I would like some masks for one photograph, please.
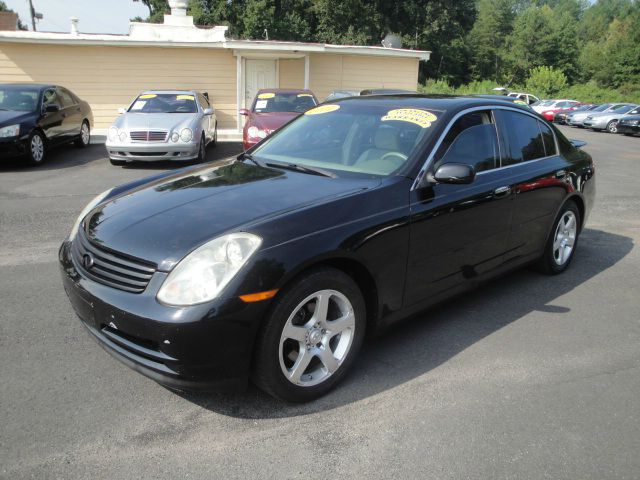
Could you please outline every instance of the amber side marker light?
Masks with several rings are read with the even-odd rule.
[[[278,293],[278,289],[273,290],[256,293],[251,294],[243,295],[239,297],[243,302],[247,303],[251,303],[260,301],[272,298]]]

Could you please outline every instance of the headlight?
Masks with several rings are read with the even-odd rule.
[[[184,128],[180,133],[180,137],[183,142],[189,142],[191,141],[193,137],[193,133],[191,129],[189,128]]]
[[[79,215],[70,232],[69,237],[70,241],[74,239],[76,235],[80,225],[85,216],[107,196],[113,189],[109,189],[93,198],[84,208]]]
[[[180,137],[180,136],[177,132],[173,132],[171,135],[171,141],[175,143],[176,141],[177,143]]]
[[[19,124],[15,124],[13,125],[12,125],[0,128],[0,138],[4,138],[16,136],[19,136],[20,126]]]
[[[209,301],[217,297],[224,288],[261,245],[262,239],[255,235],[248,233],[233,233],[215,239],[196,249],[179,262],[166,279],[157,295],[157,299],[161,302],[169,305],[182,306],[192,305]]]
[[[263,139],[267,137],[267,132],[258,128],[254,126],[253,126],[248,129],[247,133],[248,133],[249,137],[255,138],[259,138]]]
[[[119,134],[119,138],[121,142],[125,142],[127,138],[127,133],[125,131],[121,131]]]
[[[108,133],[108,137],[109,141],[114,142],[117,140],[118,136],[118,130],[115,126],[111,126],[113,127],[110,127]]]

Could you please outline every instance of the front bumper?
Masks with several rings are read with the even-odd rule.
[[[582,123],[584,126],[589,128],[596,129],[605,129],[606,127],[606,122],[590,119],[585,119]]]
[[[110,159],[124,161],[156,161],[175,160],[179,161],[196,159],[198,155],[198,143],[163,142],[155,143],[112,143],[107,140],[106,145],[108,153]]]
[[[622,123],[618,123],[617,128],[618,133],[627,134],[636,134],[640,133],[640,124],[632,125],[630,125]]]
[[[6,159],[18,157],[28,154],[27,141],[27,137],[23,139],[16,137],[10,138],[0,138],[0,159]]]
[[[125,292],[90,280],[75,263],[70,253],[71,242],[66,241],[58,251],[64,288],[76,313],[93,338],[111,355],[133,369],[159,383],[175,389],[194,390],[236,391],[245,388],[248,380],[255,337],[269,302],[245,303],[237,298],[217,299],[209,303],[185,308],[163,306],[154,297],[168,274],[156,271],[144,292],[138,294]]]

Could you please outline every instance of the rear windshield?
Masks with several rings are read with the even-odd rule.
[[[184,94],[148,93],[141,95],[133,102],[128,111],[138,113],[196,113],[198,110],[195,98],[193,94]]]
[[[37,109],[39,94],[39,90],[27,87],[18,88],[14,87],[0,87],[0,110],[11,111],[33,112]]]
[[[254,102],[253,108],[253,112],[260,113],[289,112],[303,113],[317,105],[313,96],[309,93],[283,93],[265,92],[257,95]]]

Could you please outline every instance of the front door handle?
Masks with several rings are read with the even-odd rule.
[[[506,196],[511,192],[511,187],[507,186],[503,186],[495,189],[493,193],[494,197],[498,198]]]

